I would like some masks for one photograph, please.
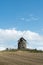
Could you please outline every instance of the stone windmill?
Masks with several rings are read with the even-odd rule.
[[[18,49],[26,49],[26,41],[22,36],[18,41]]]

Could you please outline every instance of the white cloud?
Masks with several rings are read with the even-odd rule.
[[[14,27],[13,29],[0,29],[0,48],[4,49],[3,48],[6,48],[7,46],[13,46],[13,45],[16,45],[17,42],[20,37],[24,37],[27,41],[29,43],[27,47],[36,48],[38,49],[38,46],[41,47],[43,45],[43,36],[39,35],[38,33],[32,32],[32,31],[28,30],[27,31],[20,31],[15,29]],[[15,41],[13,42],[13,41]],[[15,43],[14,43],[15,42]],[[36,47],[37,46],[37,47]]]
[[[35,21],[39,20],[39,17],[35,16],[31,14],[27,17],[23,17],[17,18],[22,21],[27,21],[27,22],[31,21]]]
[[[29,18],[20,18],[21,21],[27,21],[27,22],[31,21],[35,21],[40,20],[36,17],[31,17]]]
[[[0,51],[5,50],[5,48],[4,47],[0,47]]]

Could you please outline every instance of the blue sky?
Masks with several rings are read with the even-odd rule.
[[[24,32],[25,31],[26,32],[26,31],[31,31],[33,33],[33,32],[37,34],[43,38],[43,0],[0,0],[0,29],[1,30],[0,33],[2,33],[3,30],[5,31],[8,30],[9,31],[9,30],[12,30],[10,31],[11,34],[11,31],[13,31],[14,28],[14,31],[16,31],[19,32],[20,31],[20,32]],[[5,42],[3,43],[0,42],[1,45],[0,46],[2,48],[2,47],[8,47],[9,44],[9,47],[11,46],[11,47],[13,47],[13,45],[17,45],[15,43],[17,43],[17,38],[16,41],[15,41],[15,38],[14,39],[12,39],[12,41],[10,40],[8,41],[8,44],[7,41],[5,39],[6,43]],[[30,46],[32,46],[32,48],[37,48],[37,47],[39,44],[38,45],[35,45],[35,44],[30,44]],[[42,45],[41,46],[43,46],[43,41],[40,42],[40,45],[42,43]],[[3,33],[2,36],[0,37],[0,39],[3,38]],[[25,36],[24,37],[26,37],[27,40],[27,37]],[[31,43],[33,43],[32,41]],[[5,46],[5,44],[7,45]],[[5,32],[4,32],[5,35]],[[29,39],[27,41],[28,41]],[[14,42],[16,42],[14,43]],[[41,48],[42,49],[42,47]],[[25,33],[26,34],[26,33]],[[29,34],[29,33],[28,33]],[[7,35],[7,34],[6,35]],[[5,37],[5,36],[4,37]],[[12,38],[13,38],[13,37]],[[19,38],[19,37],[18,38]],[[30,42],[29,43],[30,43]],[[35,42],[34,42],[35,43]],[[37,42],[38,43],[38,42]],[[40,46],[39,47],[40,47]]]

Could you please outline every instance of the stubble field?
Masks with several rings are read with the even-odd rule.
[[[0,52],[0,65],[43,65],[43,53],[33,53],[25,51],[18,51],[12,52],[8,52],[4,51],[6,52]]]

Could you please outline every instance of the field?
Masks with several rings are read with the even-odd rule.
[[[43,53],[33,53],[26,51],[19,51],[11,52],[7,51],[9,52],[3,51],[5,52],[0,52],[0,65],[43,65]]]

